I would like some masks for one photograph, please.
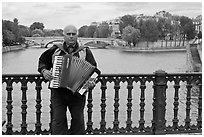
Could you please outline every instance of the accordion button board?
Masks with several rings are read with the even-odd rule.
[[[96,67],[92,65],[88,62],[83,59],[67,54],[64,56],[55,56],[54,59],[52,73],[53,78],[50,82],[49,88],[57,88],[61,87],[62,88],[66,88],[70,90],[74,93],[74,92],[78,92],[81,94],[80,90],[84,90],[83,91],[87,89],[87,83],[89,83],[91,76],[92,76],[97,69]],[[93,79],[91,80],[92,82],[93,80]]]
[[[61,69],[63,62],[63,56],[55,56],[53,68],[52,73],[53,78],[50,83],[50,87],[54,88],[58,88],[60,85],[60,75]]]

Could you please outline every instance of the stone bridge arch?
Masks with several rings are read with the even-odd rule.
[[[78,41],[80,45],[82,45],[101,48],[106,48],[106,46],[113,45],[113,41],[112,39],[104,38],[78,38]],[[44,48],[48,48],[48,46],[49,44],[60,43],[64,41],[63,39],[58,39],[56,40],[57,39],[49,41],[43,45]]]
[[[114,40],[110,38],[80,38],[78,39],[80,44],[83,45],[91,46],[92,47],[105,48],[107,46],[113,45],[113,42]]]
[[[106,46],[110,46],[111,44],[111,42],[110,41],[96,40],[88,40],[86,41],[80,41],[78,42],[82,45],[94,47],[102,48],[106,48]]]
[[[65,40],[59,39],[57,40],[52,40],[48,42],[43,46],[46,48],[47,48],[49,44],[60,43],[64,41]]]

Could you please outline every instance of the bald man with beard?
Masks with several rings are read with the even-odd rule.
[[[84,108],[85,104],[86,96],[78,93],[74,93],[71,91],[65,88],[51,88],[51,92],[52,114],[52,129],[51,133],[54,135],[60,135],[73,134],[78,135],[85,134],[84,113]],[[78,42],[77,41],[77,29],[74,25],[69,25],[65,27],[63,31],[64,39],[63,43],[59,45],[54,45],[50,48],[41,54],[41,55],[38,62],[38,72],[42,74],[45,79],[50,81],[53,77],[52,76],[51,70],[53,66],[53,59],[55,55],[65,55],[66,53],[70,54],[78,50],[80,46]],[[89,62],[91,64],[95,66],[97,66],[97,64],[91,51],[87,46],[85,49],[73,55],[82,58]],[[71,116],[71,125],[69,130],[68,131],[67,112],[67,108],[69,109]]]

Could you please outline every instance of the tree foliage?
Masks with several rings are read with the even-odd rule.
[[[119,28],[121,32],[122,32],[125,27],[130,26],[135,27],[135,22],[136,24],[135,19],[136,18],[130,15],[124,15],[126,16],[122,16],[120,23],[120,27]]]
[[[78,36],[81,37],[87,37],[86,33],[88,30],[88,26],[86,24],[84,27],[83,25],[80,29],[79,27],[78,34]]]
[[[144,40],[148,41],[153,42],[157,40],[158,40],[159,34],[159,32],[157,26],[156,21],[155,21],[151,19],[150,19],[146,21],[143,22],[145,23],[142,23],[140,30],[141,30],[141,34],[144,39]]]
[[[19,25],[19,35],[22,36],[29,37],[30,35],[30,31],[28,27],[21,25]]]
[[[104,23],[100,24],[97,30],[98,30],[98,37],[101,38],[106,38],[110,36],[110,32],[109,25],[107,22],[102,22]]]
[[[35,35],[36,38],[37,36],[40,37],[44,36],[44,34],[42,30],[40,29],[36,29],[32,31],[31,34],[33,37]]]
[[[12,31],[13,26],[12,28],[12,26],[13,24],[14,23],[8,20],[2,20],[2,30],[7,30]]]
[[[133,28],[134,27],[128,26],[124,28],[122,32],[123,32],[122,35],[122,39],[128,43],[130,45],[132,41],[132,37],[131,36]]]
[[[43,30],[44,28],[44,24],[39,22],[34,22],[30,27],[31,30],[39,29]]]
[[[3,43],[5,45],[9,45],[17,43],[21,43],[25,42],[25,38],[23,37],[29,37],[34,35],[35,36],[63,36],[62,34],[63,30],[62,29],[50,30],[44,30],[44,26],[43,23],[35,22],[29,27],[23,25],[19,25],[19,22],[17,18],[15,18],[14,17],[13,22],[8,20],[2,20],[2,25]]]
[[[63,30],[61,29],[51,30],[45,29],[43,30],[44,36],[63,36]]]
[[[159,18],[157,24],[158,31],[159,33],[158,37],[161,39],[164,39],[165,35],[165,30],[164,32],[165,28],[164,29],[165,25],[164,27],[165,23],[165,18]]]
[[[15,35],[9,30],[4,30],[2,31],[3,35],[3,43],[6,45],[11,45],[15,40]]]
[[[116,20],[119,21],[119,31],[125,34],[122,34],[123,39],[130,43],[131,43],[135,46],[139,41],[149,41],[153,42],[159,40],[165,40],[163,39],[170,40],[176,40],[182,36],[183,36],[183,40],[189,40],[195,37],[196,33],[195,32],[195,27],[193,23],[192,19],[184,16],[166,16],[163,18],[159,18],[143,17],[138,20],[135,15],[126,15]],[[63,36],[62,29],[51,30],[45,29],[44,24],[39,22],[35,22],[30,25],[30,27],[19,25],[19,22],[17,18],[14,18],[13,21],[6,20],[2,20],[2,25],[3,43],[8,45],[13,42],[23,42],[23,37],[27,37],[35,35],[36,36]],[[78,31],[78,37],[94,37],[105,38],[110,37],[113,30],[110,24],[114,25],[113,21],[109,24],[106,22],[102,22],[99,26],[96,22],[89,26],[86,25],[81,27]],[[203,37],[201,32],[197,34],[199,37]]]
[[[107,22],[103,22],[97,27],[96,25],[92,25],[88,26],[87,25],[83,26],[80,28],[79,27],[78,36],[81,37],[89,37],[94,38],[92,37],[102,38],[106,38],[110,36],[111,32],[111,28],[109,28],[109,24]]]
[[[97,27],[93,25],[92,25],[88,27],[87,34],[88,37],[93,38],[94,36],[95,30],[96,32]]]
[[[12,26],[12,31],[15,37],[15,41],[19,41],[18,40],[20,36],[19,33],[18,20],[17,18],[14,18]]]
[[[183,16],[180,18],[181,32],[184,36],[184,39],[186,35],[187,37],[185,38],[190,39],[191,39],[195,37],[195,26],[193,24],[192,20],[189,18],[185,16]]]
[[[11,21],[6,20],[2,20],[2,28],[3,40],[3,44],[8,45],[15,44],[13,43],[20,42],[24,42],[23,36],[21,32],[21,29],[18,24],[18,19],[16,18],[14,18],[13,22]]]
[[[140,40],[141,34],[139,29],[133,29],[132,34],[132,40],[133,46],[137,46],[136,45]]]
[[[141,35],[139,29],[135,29],[135,28],[129,25],[130,26],[125,27],[123,30],[123,32],[122,37],[124,41],[126,41],[130,46],[132,42],[134,47],[139,41]]]

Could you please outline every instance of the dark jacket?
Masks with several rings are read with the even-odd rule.
[[[45,69],[49,70],[53,67],[52,58],[53,55],[58,48],[56,45],[53,45],[51,48],[42,53],[39,59],[38,66],[38,72],[41,73],[41,70],[45,68]],[[94,66],[97,66],[97,64],[91,51],[87,46],[86,49],[86,55],[85,60],[87,61]],[[78,43],[77,43],[73,49],[72,53],[76,51],[79,48]],[[68,52],[69,54],[69,49],[70,47],[67,48],[65,44],[65,41],[63,44],[64,50]],[[60,53],[60,55],[64,55],[65,54],[62,50]],[[76,56],[80,57],[79,56],[78,52],[77,54],[74,55]]]

